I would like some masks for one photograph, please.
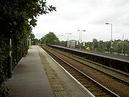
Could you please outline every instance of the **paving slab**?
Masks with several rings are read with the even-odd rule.
[[[32,46],[32,48],[28,50],[30,51],[26,57],[22,58],[18,65],[15,67],[12,78],[7,81],[7,84],[8,86],[11,90],[11,97],[54,97],[54,95],[50,85],[46,74],[43,68],[43,64],[41,62],[40,55],[39,57],[39,52],[37,48],[37,46]]]

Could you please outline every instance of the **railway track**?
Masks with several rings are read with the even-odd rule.
[[[102,65],[110,67],[121,71],[125,72],[129,74],[129,61],[127,60],[125,60],[122,58],[123,59],[115,57],[111,56],[112,57],[104,55],[90,52],[86,52],[82,50],[74,49],[60,46],[56,45],[50,45],[48,46],[59,50],[62,51],[72,54],[79,56],[94,62],[100,63]]]
[[[100,64],[86,59],[79,56],[70,54],[65,52],[54,49],[53,50],[59,53],[64,55],[65,56],[70,58],[76,61],[88,66],[89,67],[101,72],[105,73],[107,75],[111,76],[115,79],[120,81],[126,84],[129,84],[129,74],[126,73],[116,69],[106,66]]]
[[[97,97],[119,97],[118,95],[107,88],[98,82],[96,81],[92,78],[86,74],[81,71],[77,68],[73,66],[64,60],[62,60],[64,59],[59,57],[61,56],[56,55],[58,54],[53,53],[51,49],[47,49],[43,48],[59,63],[73,76],[85,87],[94,95]]]

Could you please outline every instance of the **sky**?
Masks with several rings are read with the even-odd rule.
[[[91,41],[94,39],[100,40],[107,41],[111,40],[111,26],[110,24],[112,24],[112,34],[113,40],[120,39],[129,39],[129,0],[47,0],[48,4],[51,4],[56,7],[57,11],[44,15],[40,15],[38,18],[37,25],[32,31],[38,39],[39,39],[45,35],[50,32],[54,32],[59,39],[62,40],[79,40],[79,39],[83,41]],[[109,25],[104,24],[106,23],[110,23]],[[85,31],[82,30],[87,30]]]

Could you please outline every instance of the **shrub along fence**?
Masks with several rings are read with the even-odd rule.
[[[0,36],[0,97],[7,97],[8,93],[8,89],[5,87],[4,83],[7,79],[11,77],[12,73],[12,71],[22,57],[26,56],[26,55],[28,51],[28,43],[27,39],[22,41],[20,41],[13,39],[9,39],[5,37]]]

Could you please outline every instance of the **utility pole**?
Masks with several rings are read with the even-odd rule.
[[[77,30],[79,33],[79,49],[81,50],[82,37],[82,32],[86,32],[86,30]]]
[[[67,35],[67,47],[69,47],[69,35],[73,34],[71,33],[66,33]]]
[[[122,48],[121,53],[124,54],[124,35],[123,33],[122,40]]]
[[[112,35],[112,23],[104,23],[111,26],[111,44],[110,49],[110,53],[112,53],[112,51],[113,45],[112,47],[113,42]]]
[[[9,42],[10,47],[9,54],[9,78],[11,78],[12,74],[12,39],[10,37]]]

